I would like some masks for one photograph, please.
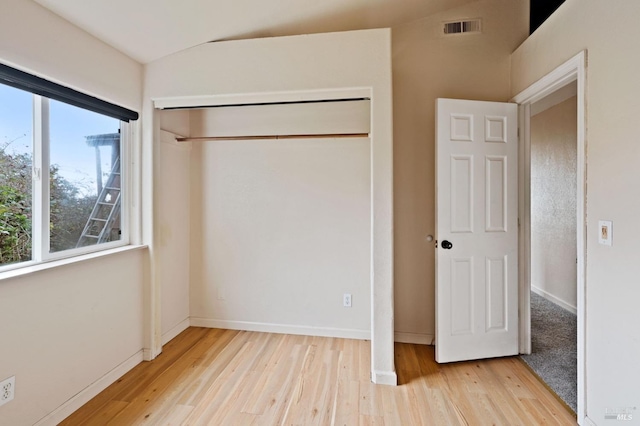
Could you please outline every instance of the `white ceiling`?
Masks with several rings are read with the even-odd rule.
[[[289,35],[386,27],[390,27],[418,19],[471,2],[476,0],[34,0],[38,3],[142,63],[147,63],[162,57],[209,41]]]

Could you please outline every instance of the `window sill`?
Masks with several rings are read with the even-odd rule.
[[[36,272],[57,268],[63,266],[83,262],[125,252],[149,248],[147,245],[127,245],[119,247],[71,257],[49,261],[17,268],[8,271],[0,272],[0,281],[27,275]]]

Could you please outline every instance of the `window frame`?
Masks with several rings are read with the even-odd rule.
[[[32,181],[32,259],[28,261],[0,265],[0,273],[53,261],[81,256],[131,245],[132,177],[131,146],[135,136],[135,122],[128,122],[120,119],[120,160],[121,198],[120,209],[121,232],[119,240],[107,242],[54,252],[50,252],[50,175],[48,171],[50,167],[49,103],[50,98],[32,93],[33,100],[32,104],[33,110]],[[90,109],[75,105],[75,107],[91,111]],[[105,115],[99,112],[92,112]]]

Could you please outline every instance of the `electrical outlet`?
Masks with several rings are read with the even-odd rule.
[[[0,383],[0,406],[5,404],[9,402],[14,399],[15,393],[15,376],[11,376]]]
[[[351,294],[344,294],[343,297],[343,306],[346,307],[351,307],[352,305],[352,298]]]

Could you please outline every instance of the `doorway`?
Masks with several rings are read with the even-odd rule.
[[[155,109],[146,112],[153,118],[154,110],[169,109],[188,109],[192,111],[198,108],[248,107],[267,105],[304,104],[324,104],[343,101],[370,101],[371,106],[366,115],[370,129],[368,141],[369,154],[365,166],[369,167],[366,197],[370,206],[366,216],[371,220],[367,232],[368,249],[365,261],[369,261],[368,278],[362,284],[371,290],[358,299],[349,298],[354,303],[350,311],[340,309],[341,313],[356,312],[355,305],[369,312],[370,329],[365,330],[363,336],[371,340],[371,379],[376,384],[397,385],[397,377],[393,361],[393,298],[388,296],[392,291],[392,272],[386,259],[392,259],[392,231],[392,217],[389,213],[392,209],[392,195],[388,184],[391,180],[391,140],[389,130],[390,117],[384,107],[386,92],[381,93],[371,88],[306,90],[218,95],[163,97],[154,98],[151,106]],[[148,336],[148,345],[154,348],[154,356],[161,351],[159,314],[156,313],[151,321]],[[306,322],[305,335],[314,332],[335,333],[337,329],[329,324],[321,328]],[[350,289],[341,290],[337,298],[328,293],[321,299],[342,307],[344,294],[352,294]],[[150,312],[160,312],[160,291],[149,296]],[[215,301],[229,301],[229,293],[215,291]],[[150,143],[147,149],[150,159],[157,159],[156,144]],[[154,136],[154,126],[150,125],[145,136],[150,142]],[[156,164],[150,164],[149,169],[154,175],[161,172]],[[243,321],[257,327],[261,325],[258,321]],[[351,328],[343,327],[347,334],[355,331]],[[307,299],[303,299],[304,304],[316,301]],[[213,135],[208,132],[203,138],[208,139]],[[274,322],[269,325],[275,327],[282,324]],[[329,179],[324,172],[320,177]],[[186,91],[194,90],[192,85]],[[231,319],[237,323],[243,320]],[[305,311],[300,315],[306,315],[309,311]],[[281,141],[288,138],[275,138]],[[274,134],[273,136],[291,136]],[[263,135],[262,131],[256,135]]]
[[[532,354],[522,355],[523,360],[575,413],[577,396],[576,360],[577,350],[577,235],[576,231],[577,139],[577,85],[575,81],[531,105],[530,129],[531,251],[530,257],[531,273],[531,326]]]
[[[536,230],[533,215],[535,205],[532,182],[536,172],[532,172],[532,139],[532,115],[541,104],[552,95],[571,90],[571,85],[575,85],[576,109],[575,118],[576,122],[575,193],[575,293],[576,297],[575,302],[577,324],[576,339],[576,402],[574,408],[576,412],[578,423],[582,424],[586,415],[585,397],[586,365],[585,360],[586,336],[585,315],[586,297],[585,293],[586,247],[586,138],[585,101],[586,51],[580,53],[516,96],[513,101],[519,104],[520,152],[519,209],[520,213],[519,282],[520,339],[520,354],[532,354],[532,290],[535,285],[532,278],[539,276],[539,270],[533,271],[535,264],[534,243]],[[553,234],[553,229],[547,232]]]

